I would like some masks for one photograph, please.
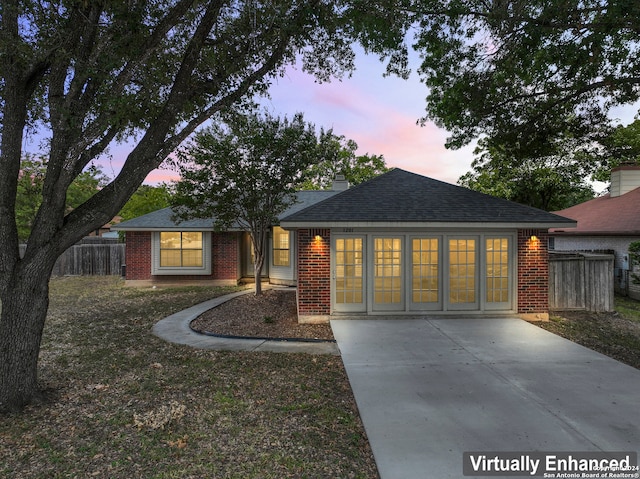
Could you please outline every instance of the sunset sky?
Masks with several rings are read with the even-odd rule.
[[[414,71],[409,80],[403,80],[396,77],[383,77],[384,67],[377,57],[360,54],[356,60],[356,70],[351,77],[329,83],[319,84],[310,76],[297,69],[290,68],[284,78],[278,79],[271,89],[271,98],[261,102],[272,115],[285,115],[289,117],[298,112],[303,112],[306,121],[314,123],[317,128],[333,129],[334,133],[356,141],[359,147],[358,154],[384,155],[388,167],[397,167],[450,183],[456,183],[459,177],[471,169],[474,144],[457,151],[447,150],[444,146],[448,133],[432,124],[417,126],[417,121],[424,116],[427,90]],[[115,178],[132,147],[126,145],[120,145],[110,149],[110,159],[100,161],[104,174]],[[175,172],[167,170],[154,170],[144,183],[153,184],[178,178]],[[612,117],[620,119],[623,124],[629,124],[639,109],[635,107],[618,108],[612,112]],[[32,138],[24,148],[30,152],[37,152],[37,138]]]
[[[285,115],[289,117],[301,111],[307,121],[315,124],[317,128],[332,128],[335,134],[354,140],[359,146],[358,153],[384,155],[388,167],[397,167],[443,181],[455,184],[459,177],[471,169],[475,144],[459,150],[448,150],[444,146],[448,133],[431,123],[424,126],[417,125],[417,121],[424,116],[426,103],[427,89],[414,71],[408,81],[394,77],[383,77],[384,65],[374,56],[360,54],[356,60],[356,70],[351,77],[319,85],[313,78],[300,70],[291,68],[286,76],[278,80],[270,90],[271,98],[262,103],[273,115]],[[613,109],[611,116],[618,119],[624,124],[632,122],[638,110],[638,105]],[[148,176],[147,183],[153,183],[177,177],[173,172],[155,170]],[[597,191],[606,188],[605,184],[596,186]]]
[[[318,128],[333,129],[334,133],[356,141],[359,154],[383,155],[388,166],[400,168],[454,184],[459,177],[470,169],[473,147],[451,152],[443,147],[448,133],[432,124],[422,127],[417,125],[417,120],[424,115],[426,88],[414,73],[409,81],[394,77],[383,77],[384,65],[374,56],[360,56],[357,60],[357,69],[351,77],[322,84],[315,83],[314,78],[292,67],[285,77],[278,79],[271,89],[271,98],[262,102],[267,110],[274,115],[285,115],[289,117],[298,112],[303,112],[306,121],[313,123]],[[149,175],[146,182],[153,183],[175,177],[172,172],[156,170]],[[114,150],[112,167],[116,167],[120,159]]]

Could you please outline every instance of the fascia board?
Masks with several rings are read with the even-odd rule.
[[[506,222],[399,222],[330,222],[306,222],[284,221],[279,225],[285,229],[329,228],[366,228],[389,229],[407,229],[422,228],[437,229],[458,229],[473,230],[494,229],[498,228],[503,229],[538,229],[561,228],[576,228],[576,222],[559,223],[537,222],[526,223]]]
[[[166,232],[170,231],[193,232],[205,231],[214,232],[233,232],[246,231],[239,228],[231,228],[224,230],[219,231],[211,227],[206,228],[204,227],[182,227],[178,226],[156,227],[129,227],[121,228],[114,225],[110,227],[111,230],[116,231],[122,231],[151,232]]]

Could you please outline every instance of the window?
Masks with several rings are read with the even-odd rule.
[[[189,232],[171,231],[154,233],[152,249],[152,274],[157,275],[168,274],[211,274],[210,251],[211,247],[210,232]]]
[[[273,266],[282,266],[286,267],[290,266],[290,245],[289,232],[276,225],[273,229]]]

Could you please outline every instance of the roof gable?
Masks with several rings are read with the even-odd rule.
[[[283,226],[300,227],[305,223],[312,227],[323,224],[348,223],[362,224],[381,223],[466,223],[533,224],[549,227],[554,225],[570,227],[573,221],[551,213],[481,193],[402,170],[396,168],[369,181],[356,186],[298,212],[283,218],[281,222]]]

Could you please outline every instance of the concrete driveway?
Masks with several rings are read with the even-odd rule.
[[[335,320],[331,323],[382,479],[463,478],[463,453],[473,451],[487,452],[640,451],[640,371],[587,349],[518,319],[395,319]]]

